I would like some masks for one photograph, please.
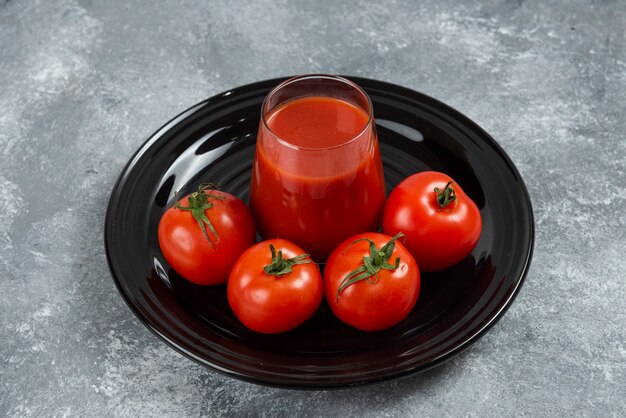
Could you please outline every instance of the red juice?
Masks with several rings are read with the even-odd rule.
[[[323,262],[336,246],[354,234],[377,230],[385,197],[385,186],[376,133],[368,113],[349,102],[331,97],[314,96],[291,100],[271,111],[261,123],[251,182],[251,205],[260,234],[266,239],[280,237],[294,242],[312,255],[315,261]]]

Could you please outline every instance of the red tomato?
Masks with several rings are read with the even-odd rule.
[[[420,289],[420,272],[414,259],[402,243],[397,241],[403,234],[399,234],[393,237],[377,233],[363,233],[348,239],[335,249],[328,259],[324,273],[324,283],[326,300],[334,314],[345,323],[364,331],[375,331],[389,328],[406,318],[416,303]]]
[[[248,249],[239,257],[232,270],[228,281],[227,290],[228,301],[234,313],[245,326],[254,331],[269,334],[281,333],[297,327],[307,320],[317,311],[323,297],[323,285],[319,268],[301,248],[284,239],[271,239],[257,244]]]
[[[201,285],[212,285],[226,282],[231,268],[239,256],[255,242],[255,229],[251,214],[243,202],[231,194],[209,189],[206,185],[200,187],[199,191],[186,196],[166,211],[159,222],[158,237],[160,248],[167,262],[182,276],[193,283]]]
[[[481,214],[475,203],[466,195],[458,184],[446,174],[432,171],[427,171],[412,175],[400,183],[391,193],[385,205],[383,216],[383,232],[392,235],[400,231],[406,235],[406,246],[415,258],[422,272],[431,272],[438,271],[451,267],[469,255],[477,244],[481,233],[482,225]]]

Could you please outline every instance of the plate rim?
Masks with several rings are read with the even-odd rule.
[[[531,198],[525,183],[516,166],[502,147],[494,138],[472,119],[449,105],[422,92],[400,85],[381,80],[349,75],[339,75],[361,85],[361,81],[382,84],[407,93],[424,97],[450,113],[466,122],[483,137],[487,138],[518,179],[528,215],[528,230],[529,236],[526,255],[524,259],[520,275],[507,299],[502,303],[498,311],[490,317],[486,323],[472,334],[461,344],[424,365],[392,374],[372,379],[353,382],[336,384],[321,382],[309,382],[305,385],[285,383],[275,380],[264,380],[220,366],[200,357],[174,341],[160,331],[140,310],[123,289],[121,279],[115,271],[110,249],[109,234],[112,221],[110,217],[114,209],[115,197],[119,192],[122,184],[139,157],[149,150],[153,142],[157,142],[168,129],[180,122],[210,101],[238,90],[245,90],[262,84],[279,83],[290,77],[286,76],[262,80],[237,86],[217,93],[183,110],[150,134],[134,152],[122,169],[108,195],[104,221],[104,248],[109,271],[117,291],[136,318],[164,343],[180,354],[194,362],[224,375],[254,384],[285,389],[300,390],[338,389],[370,385],[416,375],[441,365],[469,348],[487,333],[504,315],[516,299],[527,277],[531,264],[535,243],[535,220]]]

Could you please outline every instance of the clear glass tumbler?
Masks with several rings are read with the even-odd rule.
[[[356,84],[344,78],[331,75],[306,75],[288,79],[270,92],[263,103],[251,183],[251,206],[259,232],[266,239],[279,237],[292,241],[311,254],[315,261],[323,263],[335,247],[346,239],[358,233],[378,229],[385,197],[385,185],[371,101],[365,92]]]

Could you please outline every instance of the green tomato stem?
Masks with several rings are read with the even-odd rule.
[[[314,263],[310,258],[310,254],[304,254],[288,259],[283,257],[282,250],[277,251],[271,243],[269,247],[272,257],[272,262],[264,267],[264,272],[269,275],[274,275],[278,277],[292,272],[292,266],[301,264]]]
[[[218,200],[223,200],[225,197],[212,194],[209,191],[215,189],[215,184],[206,183],[200,185],[197,192],[191,193],[188,198],[188,206],[183,206],[180,204],[180,200],[175,203],[174,207],[180,210],[189,211],[197,222],[207,240],[212,248],[215,248],[213,243],[209,235],[209,232],[216,237],[216,243],[219,243],[219,236],[206,214],[205,211],[214,207],[214,205],[208,201],[208,197]]]
[[[446,185],[443,190],[442,190],[437,187],[434,188],[438,205],[442,208],[445,208],[456,200],[456,194],[454,189],[451,185],[453,181],[449,181]]]
[[[378,274],[380,270],[388,270],[393,271],[399,267],[400,259],[399,257],[396,258],[394,264],[390,264],[389,261],[395,249],[395,242],[400,238],[405,236],[400,232],[395,236],[381,248],[377,249],[375,243],[371,240],[367,238],[362,238],[354,241],[349,246],[361,241],[367,241],[370,246],[370,255],[362,258],[363,264],[356,269],[346,275],[340,284],[335,298],[338,302],[341,293],[345,289],[353,284],[366,279],[371,284],[375,283],[380,279]]]

